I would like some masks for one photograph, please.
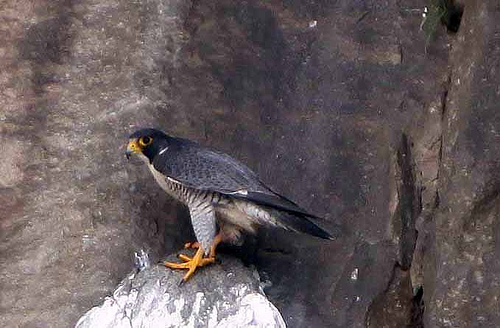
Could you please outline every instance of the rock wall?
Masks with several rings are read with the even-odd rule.
[[[252,258],[267,286],[265,291],[290,327],[401,327],[405,325],[439,327],[498,325],[497,275],[498,155],[495,150],[500,122],[495,106],[497,101],[498,5],[495,1],[296,1],[186,1],[164,0],[134,1],[4,1],[0,9],[0,93],[1,172],[0,179],[0,270],[2,327],[71,327],[82,314],[109,294],[133,266],[134,251],[147,250],[154,262],[193,238],[186,210],[171,200],[157,187],[144,166],[124,161],[123,153],[128,134],[138,127],[155,126],[175,135],[191,138],[229,153],[251,166],[267,183],[326,220],[319,223],[332,230],[340,224],[344,233],[335,241],[328,242],[278,231],[262,231]],[[421,30],[423,7],[443,2],[450,13],[463,7],[462,23],[456,14],[449,32],[437,19],[430,34]]]
[[[427,260],[434,265],[427,268],[425,276],[430,286],[426,301],[427,306],[426,321],[427,326],[452,327],[496,327],[500,324],[499,303],[499,226],[500,195],[499,144],[500,114],[498,110],[499,84],[500,80],[498,76],[500,47],[498,38],[500,31],[497,23],[500,18],[500,6],[496,1],[484,2],[467,1],[460,30],[451,52],[451,70],[450,85],[446,100],[443,127],[441,157],[439,172],[439,202],[432,224],[433,252],[427,255]]]

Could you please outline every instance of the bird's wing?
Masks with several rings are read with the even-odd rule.
[[[153,167],[169,178],[190,188],[217,192],[234,198],[251,201],[257,204],[285,211],[291,213],[303,215],[314,218],[319,218],[309,213],[290,200],[274,192],[263,184],[258,178],[255,173],[243,164],[226,154],[209,149],[203,148],[192,142],[184,141],[172,144],[153,159]]]

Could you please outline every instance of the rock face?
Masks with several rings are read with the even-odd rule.
[[[229,153],[252,167],[265,182],[324,219],[320,224],[330,230],[340,223],[344,233],[333,243],[279,231],[261,231],[256,254],[249,254],[267,285],[266,293],[290,327],[416,327],[499,326],[498,276],[499,159],[498,68],[498,1],[442,1],[453,17],[443,17],[435,10],[422,26],[422,11],[429,1],[189,1],[185,0],[23,1],[6,0],[0,8],[0,126],[2,159],[0,163],[0,291],[1,327],[72,327],[82,314],[105,297],[132,270],[134,253],[145,248],[154,262],[193,238],[187,212],[164,194],[142,164],[125,162],[123,154],[128,134],[139,127],[156,126],[176,136],[187,137]]]
[[[110,297],[106,298],[103,304],[88,311],[76,324],[76,328],[161,327],[251,327],[283,328],[285,324],[278,310],[264,296],[260,287],[259,275],[255,270],[244,267],[241,262],[231,257],[219,256],[220,263],[201,270],[186,284],[179,286],[179,281],[184,273],[167,269],[161,264],[128,275],[120,284]],[[176,261],[175,256],[168,259]]]
[[[500,44],[498,39],[500,28],[496,23],[500,17],[500,4],[494,1],[477,2],[467,1],[458,38],[451,53],[452,70],[443,124],[443,139],[442,156],[439,174],[439,204],[432,224],[431,245],[427,258],[426,285],[430,286],[426,301],[426,326],[453,327],[498,327],[500,323],[499,301],[500,289],[500,232],[499,228],[500,218],[500,114],[498,107],[500,92],[499,62],[493,58],[500,56]]]

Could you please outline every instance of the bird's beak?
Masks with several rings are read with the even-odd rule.
[[[141,148],[140,148],[136,139],[129,141],[125,154],[128,160],[133,153],[137,153],[141,151]]]

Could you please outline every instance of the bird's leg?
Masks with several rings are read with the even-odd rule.
[[[214,240],[210,249],[209,258],[215,258],[215,252],[216,248],[221,241],[222,243],[222,235],[219,233],[214,239]],[[184,245],[184,248],[190,248],[199,249],[200,245],[198,242],[189,242]],[[183,254],[179,254],[178,257],[180,259],[187,262],[188,261],[192,260],[192,258],[188,256]]]
[[[164,265],[169,268],[176,269],[188,269],[188,271],[180,283],[186,282],[194,273],[198,267],[202,267],[215,262],[215,252],[217,245],[222,241],[222,237],[219,233],[215,238],[210,249],[209,257],[203,258],[204,252],[203,248],[199,244],[195,243],[190,244],[189,247],[198,248],[193,258],[183,254],[179,254],[178,257],[186,262],[182,263],[164,262]]]
[[[203,258],[204,250],[200,247],[193,258],[189,258],[186,256],[186,262],[182,263],[164,262],[164,265],[169,268],[176,269],[188,269],[188,271],[180,283],[185,282],[191,277],[198,267],[202,267],[209,264],[214,263],[214,258]]]
[[[218,244],[222,242],[222,235],[220,232],[219,235],[218,233],[214,239],[214,240],[210,249],[209,257],[215,259],[215,255],[216,248],[218,245]]]

